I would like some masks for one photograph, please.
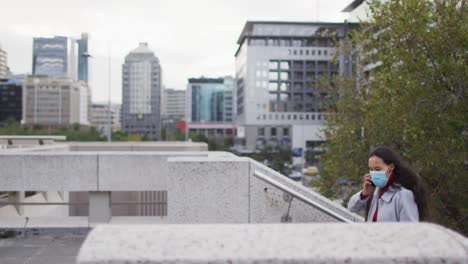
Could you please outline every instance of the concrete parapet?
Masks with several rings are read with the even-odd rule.
[[[63,152],[57,153],[52,152],[42,153],[8,153],[0,152],[0,180],[0,191],[92,191],[97,190],[97,154],[87,153],[88,154]]]
[[[99,152],[98,185],[99,190],[110,191],[139,191],[162,190],[167,190],[168,180],[169,175],[168,168],[167,159],[171,157],[184,156],[202,156],[206,157],[208,152],[119,152]]]
[[[73,151],[154,151],[208,151],[208,144],[201,142],[69,142],[70,148]]]
[[[468,240],[460,235],[438,225],[422,223],[336,224],[301,224],[185,225],[115,225],[97,226],[88,236],[81,248],[77,260],[81,264],[116,263],[365,263],[468,263]]]
[[[172,223],[244,223],[248,221],[249,196],[248,182],[249,164],[248,159],[235,157],[216,157],[192,157],[168,158],[170,180],[168,187],[168,221]]]

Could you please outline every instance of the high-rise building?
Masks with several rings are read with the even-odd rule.
[[[92,126],[96,127],[99,132],[107,136],[107,132],[110,124],[112,131],[116,131],[120,130],[121,125],[120,124],[120,114],[121,108],[120,104],[116,105],[116,104],[111,105],[109,113],[109,105],[106,103],[96,103],[91,105],[91,110],[90,121]]]
[[[136,133],[158,138],[160,134],[161,94],[162,72],[159,60],[149,48],[147,43],[140,43],[138,47],[130,52],[126,57],[123,67],[122,79],[122,110],[121,115],[122,131],[129,133]]]
[[[90,90],[86,83],[82,81],[76,81],[66,78],[56,78],[40,75],[42,76],[28,76],[24,82],[23,105],[23,120],[25,124],[36,124],[58,126],[65,126],[77,123],[84,125],[89,125]]]
[[[44,75],[52,77],[65,78],[70,78],[73,80],[81,80],[87,82],[88,78],[88,35],[83,32],[81,39],[77,39],[61,36],[56,36],[52,38],[34,38],[33,45],[33,75]]]
[[[348,32],[357,26],[357,24],[341,23],[274,22],[262,22],[248,21],[238,39],[238,49],[236,53],[237,109],[237,115],[236,122],[238,126],[236,142],[236,148],[240,151],[253,151],[266,145],[277,145],[288,146],[296,150],[300,155],[307,146],[325,140],[321,130],[326,115],[327,93],[321,86],[321,82],[334,75],[338,74],[351,75],[352,58],[338,57],[337,64],[331,63],[335,52],[335,41],[343,42]]]
[[[10,119],[20,123],[22,118],[22,106],[23,80],[19,78],[13,78],[9,79],[0,79],[0,123],[3,123]]]
[[[184,120],[185,113],[186,91],[184,90],[167,89],[163,89],[162,100],[161,99],[162,111],[162,116],[170,118],[174,118],[180,120]]]
[[[76,40],[78,44],[78,80],[84,81],[84,82],[88,83],[88,61],[89,57],[88,44],[88,34],[86,33],[81,33],[81,38]]]
[[[0,45],[0,78],[6,78],[8,74],[9,70],[8,69],[7,58],[7,54],[5,50],[4,51]]]
[[[233,117],[235,113],[233,105],[234,99],[234,82],[232,77],[218,78],[205,78],[190,78],[187,88],[186,97],[186,113],[185,118],[188,132],[192,131],[207,136],[219,136],[232,135],[235,128],[233,121]]]

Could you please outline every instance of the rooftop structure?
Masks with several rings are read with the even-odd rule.
[[[0,150],[0,192],[34,192],[42,198],[40,203],[15,196],[10,201],[13,213],[18,208],[16,215],[0,212],[0,235],[7,238],[0,242],[2,260],[26,262],[69,263],[136,263],[144,261],[148,263],[177,262],[185,263],[228,262],[244,263],[322,262],[344,263],[348,261],[363,263],[388,259],[382,252],[395,252],[388,261],[411,261],[417,263],[468,260],[468,240],[447,229],[435,225],[421,224],[400,225],[390,224],[373,225],[361,224],[362,218],[330,200],[252,159],[239,157],[227,152],[208,152],[205,143],[178,142],[126,143],[83,143],[69,142],[37,147],[34,152],[29,149]],[[121,191],[145,192],[162,190],[167,192],[167,214],[160,216],[115,216],[111,207],[117,205],[111,193]],[[73,217],[60,215],[52,211],[47,215],[28,209],[33,205],[42,208],[49,206],[71,206],[66,198],[68,193],[77,191],[89,192],[89,215],[85,217]],[[404,239],[398,245],[377,234],[391,234]],[[367,248],[356,252],[352,247],[358,244]],[[57,203],[54,192],[65,198]],[[395,250],[403,243],[406,250]]]

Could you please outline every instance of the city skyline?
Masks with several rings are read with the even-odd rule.
[[[121,102],[121,68],[126,53],[140,42],[148,42],[154,49],[155,55],[159,57],[164,68],[163,81],[164,86],[183,90],[188,78],[195,76],[209,77],[235,75],[235,63],[234,54],[237,48],[236,40],[247,20],[308,21],[342,22],[348,15],[340,12],[351,0],[315,1],[305,1],[297,0],[290,2],[285,7],[284,2],[259,0],[252,3],[248,1],[233,2],[205,1],[201,4],[184,1],[163,1],[156,3],[148,1],[134,1],[130,3],[125,1],[100,2],[86,1],[65,4],[60,1],[49,0],[41,4],[30,1],[18,1],[4,5],[5,13],[0,19],[3,26],[0,30],[0,42],[8,54],[9,59],[8,64],[14,74],[30,73],[32,60],[32,42],[34,37],[66,36],[77,37],[83,32],[89,33],[90,54],[94,57],[90,61],[90,84],[95,102],[107,100],[107,82],[108,48],[110,48],[112,83],[112,102]],[[320,12],[315,12],[318,5]],[[31,8],[24,9],[25,4]],[[181,4],[187,8],[180,9]]]

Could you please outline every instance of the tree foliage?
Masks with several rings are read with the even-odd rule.
[[[466,0],[431,1],[427,0],[391,0],[384,3],[377,1],[370,2],[371,19],[362,23],[360,29],[352,33],[346,45],[341,45],[339,54],[353,55],[358,64],[355,71],[357,78],[338,77],[333,87],[329,86],[334,112],[327,120],[328,152],[321,157],[324,165],[320,186],[323,192],[332,196],[340,193],[345,186],[339,185],[337,179],[343,177],[353,183],[349,195],[360,189],[363,175],[368,171],[367,156],[371,148],[380,145],[387,145],[396,149],[423,177],[429,190],[430,220],[468,234],[468,182],[467,167],[468,106],[466,98],[468,49],[468,15],[466,9]],[[367,71],[373,65],[377,67]]]

